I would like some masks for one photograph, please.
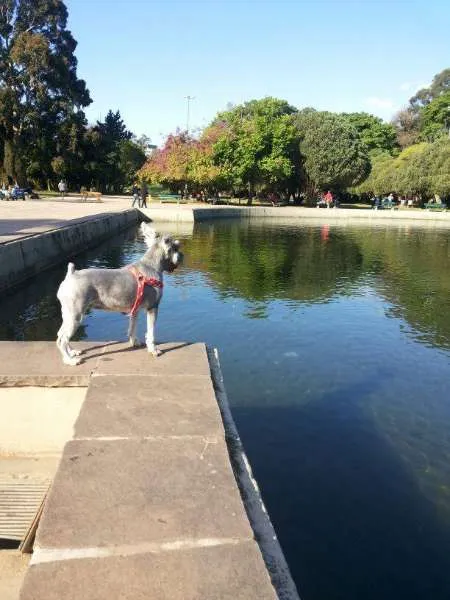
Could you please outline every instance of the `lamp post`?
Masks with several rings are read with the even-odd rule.
[[[187,117],[186,126],[187,134],[189,134],[189,128],[190,110],[190,101],[196,98],[193,96],[191,96],[189,95],[184,98],[187,100]]]

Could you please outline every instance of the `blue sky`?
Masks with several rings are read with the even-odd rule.
[[[65,0],[70,14],[68,26],[77,41],[78,75],[86,80],[93,102],[85,112],[90,122],[103,118],[109,109],[119,110],[128,128],[138,135],[146,134],[157,144],[178,127],[187,128],[187,96],[195,97],[190,101],[190,129],[203,127],[230,102],[235,104],[271,95],[286,100],[298,108],[307,106],[339,112],[367,111],[388,120],[419,88],[429,84],[434,75],[450,65],[450,3],[443,0],[186,0]]]

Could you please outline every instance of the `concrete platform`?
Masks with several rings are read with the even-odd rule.
[[[204,344],[171,343],[162,345],[163,355],[156,360],[143,349],[130,349],[123,343],[77,343],[78,348],[87,348],[84,363],[77,367],[63,366],[54,342],[0,342],[0,380],[3,386],[68,385],[88,386],[74,427],[73,438],[66,443],[37,531],[31,565],[27,570],[20,595],[21,600],[139,598],[193,600],[230,599],[297,600],[298,596],[250,472],[245,466],[233,471],[232,465],[246,462],[235,432],[230,430],[228,417],[223,421],[224,400],[219,401],[216,390],[222,389]],[[230,462],[230,440],[237,453]]]
[[[259,550],[255,542],[249,541],[237,544],[165,551],[158,553],[148,553],[64,561],[44,564],[31,568],[22,591],[22,598],[30,600],[131,600],[275,600],[277,596],[271,585],[267,572],[261,562]]]
[[[202,545],[205,540],[215,540],[218,545],[232,541],[251,540],[253,536],[233,476],[223,438],[183,437],[179,439],[156,438],[151,439],[77,440],[67,443],[35,542],[36,561],[50,554],[56,557],[66,555],[82,556],[87,549],[107,550],[112,547],[151,548],[157,551],[165,544],[180,546],[187,544]]]
[[[211,381],[206,377],[188,376],[180,377],[180,385],[174,386],[173,379],[167,380],[161,377],[150,377],[141,378],[137,387],[135,377],[128,375],[113,378],[103,377],[94,377],[89,386],[86,398],[75,426],[75,438],[149,436],[223,436],[223,429],[217,404],[211,402],[214,392]],[[147,418],[150,413],[152,418]]]

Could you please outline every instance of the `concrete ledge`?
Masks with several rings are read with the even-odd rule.
[[[31,567],[22,591],[22,598],[29,600],[112,600],[193,600],[276,600],[276,595],[260,557],[259,549],[254,542],[248,541],[235,545],[227,544],[216,546],[138,554],[129,556],[116,556],[101,558],[88,558],[36,565]]]
[[[9,288],[65,260],[72,255],[91,247],[129,227],[138,222],[139,214],[137,210],[132,209],[121,212],[89,217],[51,231],[23,237],[0,245],[0,292]]]
[[[101,357],[96,366],[95,376],[130,375],[144,377],[170,374],[170,377],[189,376],[201,376],[210,378],[210,370],[205,345],[200,343],[191,344],[186,342],[158,344],[158,348],[162,351],[162,355],[156,358],[149,354],[145,347],[136,349],[129,347],[128,343],[117,342],[106,345],[102,351]]]
[[[56,347],[56,343],[48,342],[18,342],[0,341],[0,387],[18,387],[33,386],[56,387],[88,387],[91,375],[97,364],[96,354],[98,349],[103,350],[104,344],[87,342],[83,343],[76,342],[72,344],[74,348],[86,350],[86,362],[76,368],[64,365],[59,352]]]
[[[367,209],[324,209],[293,206],[275,207],[267,206],[254,206],[250,207],[244,206],[213,206],[209,207],[188,205],[178,205],[169,207],[163,206],[151,206],[147,209],[139,209],[144,218],[157,222],[167,221],[184,222],[199,222],[207,220],[229,218],[262,218],[298,220],[297,222],[315,220],[322,223],[333,222],[381,223],[390,221],[395,222],[434,223],[445,226],[450,226],[450,213],[442,213],[426,211],[406,210],[384,210],[378,211]]]
[[[122,375],[145,376],[166,375],[169,371],[172,377],[183,376],[210,377],[209,366],[204,344],[173,343],[159,344],[163,354],[156,359],[147,353],[145,348],[130,348],[126,342],[72,342],[74,348],[83,350],[82,363],[75,367],[64,365],[60,354],[54,342],[16,342],[0,341],[0,387],[17,387],[34,386],[57,387],[88,387],[92,375]]]

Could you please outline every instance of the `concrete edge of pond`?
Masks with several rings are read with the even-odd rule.
[[[217,348],[207,347],[207,351],[216,398],[219,406],[225,431],[225,437],[231,463],[246,511],[257,542],[259,546],[274,587],[280,600],[300,600],[296,586],[293,580],[268,512],[265,506],[256,480],[253,475],[252,470],[231,412],[226,391]]]
[[[18,239],[0,245],[0,293],[60,263],[73,255],[96,245],[105,240],[110,238],[140,221],[142,217],[136,209],[130,209],[120,212],[91,216],[49,231],[24,236]]]
[[[450,226],[450,213],[445,211],[411,210],[406,209],[396,210],[378,210],[345,208],[333,209],[325,209],[310,207],[288,206],[279,207],[263,206],[199,206],[176,204],[171,206],[161,205],[151,205],[147,208],[139,208],[141,214],[151,221],[158,222],[166,221],[195,222],[229,218],[248,219],[261,218],[284,219],[294,219],[300,223],[303,221],[318,220],[323,223],[331,222],[335,223],[346,222],[371,224],[376,223],[394,222],[399,223],[423,223]]]

